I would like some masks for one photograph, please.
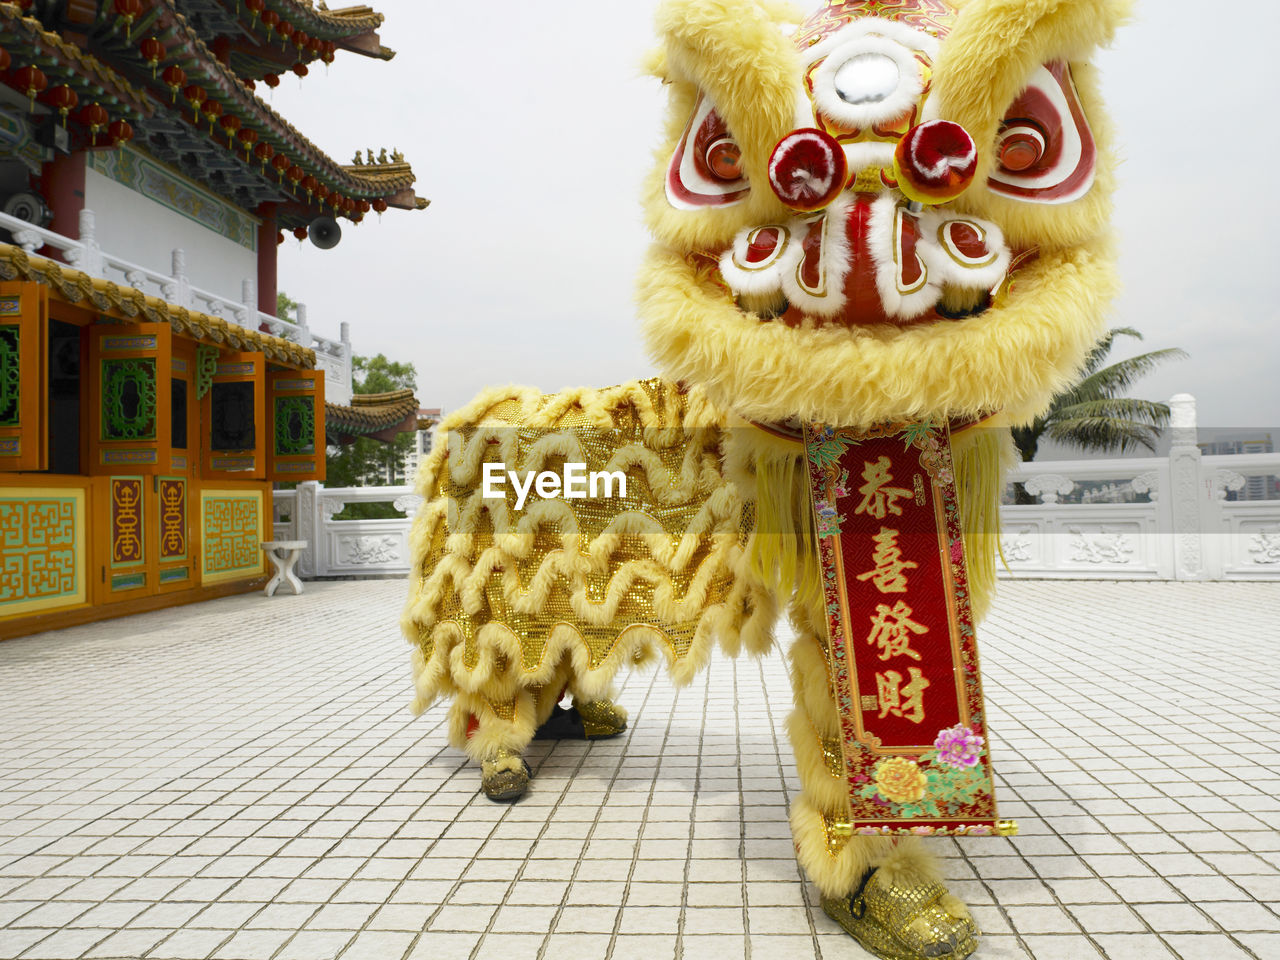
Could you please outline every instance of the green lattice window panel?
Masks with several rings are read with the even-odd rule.
[[[283,396],[275,399],[275,455],[280,456],[311,454],[315,449],[315,428],[314,401],[311,397]]]
[[[0,326],[0,426],[18,426],[20,417],[20,329],[16,325]]]
[[[122,358],[102,360],[102,440],[108,441],[156,439],[156,362],[154,358]]]

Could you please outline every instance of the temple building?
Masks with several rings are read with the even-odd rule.
[[[377,34],[383,17],[364,6],[333,11],[307,0],[29,0],[0,4],[0,576],[0,638],[254,589],[266,578],[262,542],[270,538],[272,484],[324,478],[326,439],[416,429],[417,399],[397,396],[351,403],[351,346],[345,323],[336,339],[312,333],[305,311],[277,317],[277,247],[290,234],[330,248],[347,226],[391,209],[420,210],[413,171],[397,151],[359,154],[351,164],[336,163],[259,97],[286,75],[327,68],[341,54],[390,59]]]

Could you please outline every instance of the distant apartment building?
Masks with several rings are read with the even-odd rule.
[[[1275,449],[1272,432],[1267,431],[1241,431],[1235,436],[1222,436],[1212,441],[1198,444],[1202,454],[1208,456],[1273,453]],[[1270,476],[1246,476],[1244,487],[1237,491],[1227,491],[1227,501],[1255,501],[1280,499],[1280,477]]]
[[[406,454],[403,461],[403,483],[414,484],[419,466],[423,458],[430,452],[434,439],[435,429],[441,418],[441,408],[420,408],[418,412],[418,429],[414,439],[414,444]]]

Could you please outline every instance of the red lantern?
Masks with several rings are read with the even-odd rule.
[[[46,101],[57,110],[61,118],[63,128],[65,129],[68,113],[78,105],[78,96],[72,88],[66,85],[61,85],[51,89],[45,97]]]
[[[269,34],[273,32],[276,26],[280,21],[279,14],[271,10],[266,10],[261,15],[262,22],[267,28]]]
[[[260,160],[262,172],[265,173],[265,167],[267,163],[274,156],[274,148],[269,144],[265,142],[258,142],[253,149],[253,155]]]
[[[140,51],[152,70],[154,79],[157,71],[158,63],[165,57],[166,49],[163,43],[155,37],[148,37],[141,42],[139,46]]]
[[[304,31],[300,30],[296,30],[292,37],[293,43],[297,49],[300,57],[304,49],[307,45],[310,39],[308,34]]]
[[[361,215],[365,214],[370,210],[371,206],[370,202],[364,199],[360,199],[357,204],[357,207]]]
[[[212,136],[214,123],[223,114],[223,108],[221,102],[207,98],[202,107],[202,111],[209,121],[210,127],[210,133]]]
[[[309,203],[315,191],[315,189],[319,184],[318,180],[313,175],[308,175],[302,179],[301,184],[302,188],[306,191]]]
[[[78,114],[78,122],[89,129],[92,139],[92,145],[96,146],[96,140],[98,133],[109,123],[109,116],[106,109],[96,102],[84,107]]]
[[[124,119],[117,119],[109,125],[107,132],[113,143],[117,148],[122,147],[124,143],[132,139],[134,135],[133,127]]]
[[[295,28],[289,21],[281,20],[276,28],[282,39],[282,49],[286,49],[289,38],[294,32]]]
[[[385,199],[381,198],[377,198],[372,201],[372,209],[380,215],[387,210],[388,205]]]
[[[245,159],[247,163],[250,157],[250,153],[254,144],[258,138],[257,132],[251,129],[243,128],[238,131],[237,137],[241,144],[245,152]]]
[[[125,23],[127,29],[131,29],[134,19],[143,13],[143,5],[141,0],[114,0],[114,8],[117,14]]]
[[[336,44],[331,41],[325,41],[322,46],[321,59],[327,64],[333,63],[336,49]]]
[[[219,124],[227,134],[229,147],[233,145],[234,135],[241,125],[239,117],[232,115],[223,115],[219,121]]]
[[[200,106],[206,99],[207,95],[203,88],[197,85],[192,84],[186,86],[183,91],[183,95],[190,105],[193,112],[193,123],[198,125],[200,118]]]
[[[315,189],[316,200],[322,205],[330,193],[329,188],[322,183],[318,183]]]
[[[4,72],[8,70],[11,63],[11,59],[10,55],[6,49],[0,47],[0,72]]]
[[[290,162],[286,155],[277,153],[272,161],[273,168],[277,171],[278,177],[278,181],[282,182],[285,170],[290,167]]]
[[[280,79],[278,74],[270,73],[264,75],[263,80],[271,89],[279,86]]]
[[[323,43],[318,38],[312,37],[307,40],[306,45],[308,52],[313,58],[320,55],[323,48]]]
[[[350,215],[356,206],[355,201],[349,197],[343,198],[341,206],[345,215]]]
[[[294,236],[300,241],[306,240],[308,236],[308,227],[300,225],[294,228],[293,231]]]
[[[242,85],[245,85],[248,90],[253,91],[256,85],[253,78],[246,76],[241,78]]]
[[[279,230],[277,232],[277,245],[282,245],[285,239],[285,235],[283,231]]]
[[[89,128],[90,132],[95,135],[107,125],[109,118],[107,111],[99,103],[95,102],[84,107],[78,114],[78,121],[83,125]]]
[[[308,73],[308,67],[303,62],[296,62],[291,68],[296,75],[300,77],[305,77]]]
[[[294,187],[296,189],[300,181],[304,178],[305,174],[300,166],[294,164],[289,166],[286,172],[286,176]]]
[[[186,82],[186,75],[184,70],[180,67],[176,65],[169,65],[161,74],[161,78],[171,91],[172,97],[170,101],[176,103],[176,97],[179,90]]]
[[[255,22],[257,18],[262,12],[265,6],[265,0],[244,0],[245,7],[251,12],[251,24]]]
[[[23,91],[29,97],[31,108],[34,109],[36,96],[46,88],[48,81],[46,75],[36,66],[24,66],[16,71],[14,75],[14,82],[18,89]]]

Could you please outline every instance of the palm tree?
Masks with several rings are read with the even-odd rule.
[[[1057,395],[1046,412],[1027,426],[1013,429],[1013,437],[1024,461],[1033,461],[1042,437],[1091,452],[1126,452],[1141,445],[1154,452],[1161,429],[1168,425],[1170,407],[1165,403],[1126,397],[1121,394],[1162,362],[1189,356],[1182,349],[1169,348],[1146,353],[1103,367],[1116,337],[1121,335],[1144,339],[1139,331],[1130,327],[1118,327],[1108,331],[1086,360],[1083,377],[1076,385]]]

